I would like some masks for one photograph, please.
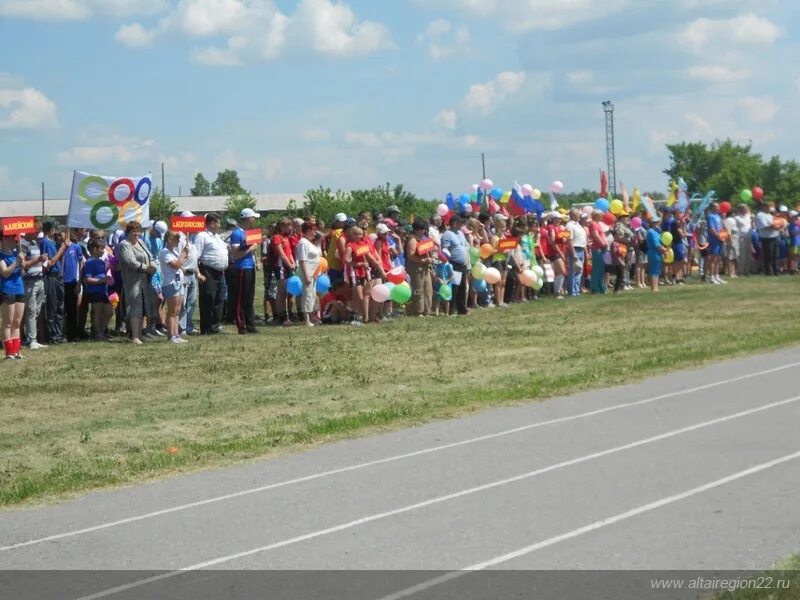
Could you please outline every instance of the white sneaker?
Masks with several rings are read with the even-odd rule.
[[[176,336],[170,338],[170,342],[177,344],[183,344],[188,342],[184,339],[178,336]]]
[[[30,345],[27,347],[31,350],[35,350],[48,348],[47,347],[47,345],[41,344],[36,341],[32,341]]]

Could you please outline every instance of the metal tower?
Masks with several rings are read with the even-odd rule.
[[[602,104],[604,108],[605,115],[606,133],[607,166],[608,170],[608,189],[612,195],[616,195],[617,189],[616,183],[615,160],[614,122],[614,106],[611,101],[604,101]]]

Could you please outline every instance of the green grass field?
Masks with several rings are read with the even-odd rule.
[[[715,600],[796,600],[800,599],[800,555],[795,555],[777,567],[766,571],[760,575],[751,579],[750,587],[721,593],[714,596]]]
[[[800,340],[800,321],[797,317],[800,278],[741,279],[726,286],[692,286],[664,289],[659,295],[639,290],[614,297],[588,297],[560,302],[548,299],[504,309],[483,309],[466,318],[399,319],[376,327],[263,328],[258,336],[224,335],[209,339],[194,338],[183,347],[157,341],[138,348],[123,341],[62,346],[28,354],[28,360],[1,365],[0,390],[0,505],[11,505],[269,455],[339,438],[404,426],[493,406],[541,399],[585,389],[629,382],[655,373],[793,344]]]

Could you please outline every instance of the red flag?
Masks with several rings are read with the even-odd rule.
[[[608,182],[607,175],[605,171],[601,171],[600,184],[600,192],[599,197],[605,198],[608,194]]]

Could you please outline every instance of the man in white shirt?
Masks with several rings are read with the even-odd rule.
[[[738,257],[738,274],[745,276],[750,275],[752,271],[752,242],[751,238],[752,224],[752,217],[746,204],[742,204],[738,207],[736,216],[734,217],[738,231],[739,252]]]
[[[779,232],[773,225],[774,221],[773,216],[769,211],[767,205],[762,203],[759,207],[756,217],[756,226],[758,230],[763,260],[763,273],[766,275],[778,275],[778,242]]]
[[[587,234],[581,222],[583,216],[588,222],[588,216],[576,208],[570,209],[570,219],[566,225],[566,229],[570,232],[571,247],[569,251],[568,291],[571,296],[580,296],[582,287],[581,284],[585,261],[585,256],[587,240]]]
[[[201,335],[211,335],[220,333],[225,299],[224,277],[229,261],[227,244],[219,237],[220,219],[219,215],[213,213],[206,215],[206,229],[197,235],[194,245],[197,252],[199,291],[199,301],[201,328]]]

